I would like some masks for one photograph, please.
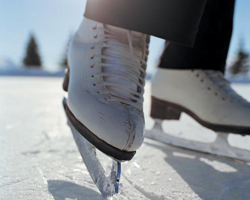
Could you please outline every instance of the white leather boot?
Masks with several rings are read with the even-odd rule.
[[[180,118],[180,114],[183,112],[189,115],[202,125],[215,131],[221,132],[234,133],[245,135],[250,135],[250,103],[241,97],[231,88],[230,84],[223,76],[221,72],[210,70],[183,70],[161,69],[159,68],[152,82],[152,103],[151,116],[156,119],[173,119],[177,120]]]
[[[110,156],[118,160],[130,160],[141,145],[144,138],[144,129],[143,98],[145,79],[146,62],[148,53],[148,39],[147,35],[99,23],[85,18],[70,45],[68,58],[70,75],[66,77],[64,87],[68,92],[68,99],[65,107],[68,118],[78,132],[82,135],[92,144],[101,151]]]

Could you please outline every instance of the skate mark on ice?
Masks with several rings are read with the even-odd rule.
[[[22,178],[24,179],[14,180],[16,181],[6,182],[8,183],[4,182],[4,183],[0,185],[0,188],[3,188],[11,186],[22,182],[28,179],[29,178]]]
[[[22,152],[23,155],[27,156],[32,155],[36,155],[42,153],[38,150],[36,150],[32,151]]]
[[[43,181],[46,186],[47,184],[47,180],[45,176],[44,175],[43,171],[38,167],[37,168],[37,169],[42,178]]]
[[[105,120],[105,114],[99,111],[97,112],[101,115],[99,116],[104,122]]]
[[[47,132],[44,131],[42,132],[46,140],[50,140],[51,139]]]
[[[150,200],[144,194],[139,191],[131,184],[122,176],[122,182],[120,184],[120,192],[112,197],[111,197],[106,200]]]
[[[99,111],[97,112],[103,116],[105,116],[105,114]]]
[[[42,135],[44,135],[44,138],[42,139],[37,143],[36,143],[31,146],[32,148],[36,148],[44,144],[44,143],[48,143],[46,142],[50,141],[50,137],[46,131],[42,131]]]
[[[145,196],[147,198],[151,200],[169,200],[168,198],[162,195],[160,195],[160,196],[153,192],[149,192],[147,191],[143,188],[139,186],[128,178],[126,177],[128,176],[124,175],[123,176],[127,181],[129,183],[139,192]]]
[[[71,199],[82,200],[80,199],[87,200],[104,200],[100,193],[97,192],[92,189],[79,185],[75,183],[70,182],[61,180],[48,180],[48,189],[49,193],[53,196],[54,200],[60,200]]]
[[[51,153],[57,153],[61,151],[56,149],[55,149],[51,149],[46,152]]]

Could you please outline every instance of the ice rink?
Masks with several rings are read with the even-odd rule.
[[[99,200],[103,198],[93,183],[80,156],[70,131],[67,125],[61,102],[64,94],[61,88],[62,78],[22,78],[0,77],[0,149],[1,153],[0,160],[0,200]],[[122,164],[121,193],[111,199],[118,200],[137,200],[141,199],[160,200],[196,200],[200,199],[209,200],[250,200],[250,164],[172,147],[161,143],[147,139],[131,162]],[[201,127],[188,117],[184,115],[180,122],[164,122],[164,130],[180,136],[196,140],[198,136],[204,141],[213,140],[215,137],[214,133]],[[150,83],[147,82],[145,100],[146,129],[150,129],[153,125],[153,120],[149,118],[150,98]],[[233,136],[229,138],[232,145],[250,149],[250,137]],[[234,88],[242,95],[250,101],[250,84],[235,84]],[[109,160],[102,154],[101,159],[104,164],[108,164]]]

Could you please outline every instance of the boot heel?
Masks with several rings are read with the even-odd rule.
[[[181,113],[182,111],[175,107],[171,104],[167,102],[165,102],[161,100],[159,100],[153,97],[151,97],[151,114],[150,114],[153,119],[171,120],[179,120],[181,115]]]
[[[69,68],[68,68],[66,69],[65,70],[65,77],[63,83],[63,89],[66,93],[68,91],[69,81]]]

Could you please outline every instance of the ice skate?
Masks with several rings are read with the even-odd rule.
[[[63,86],[64,90],[68,92],[68,96],[64,101],[64,106],[68,121],[79,150],[94,182],[104,196],[110,196],[118,192],[118,188],[121,170],[121,162],[131,160],[142,143],[144,138],[144,117],[142,108],[145,79],[146,62],[148,51],[148,37],[143,34],[99,23],[85,18],[73,39],[69,48],[68,61],[69,59],[69,69],[66,73],[65,80]],[[108,177],[106,175],[94,152],[96,148],[114,160],[113,169]]]
[[[250,161],[250,151],[230,146],[228,142],[228,133],[239,134],[243,136],[250,135],[250,103],[238,95],[231,87],[229,82],[223,78],[223,74],[217,71],[209,70],[182,70],[158,69],[158,70],[152,83],[152,88],[151,117],[156,121],[153,131],[146,131],[146,137],[153,139],[172,145],[202,152],[231,158],[244,161]],[[217,135],[217,139],[212,143],[200,143],[196,141],[187,140],[165,133],[163,135],[162,126],[162,120],[179,120],[182,113],[186,113],[200,124],[214,131]]]

